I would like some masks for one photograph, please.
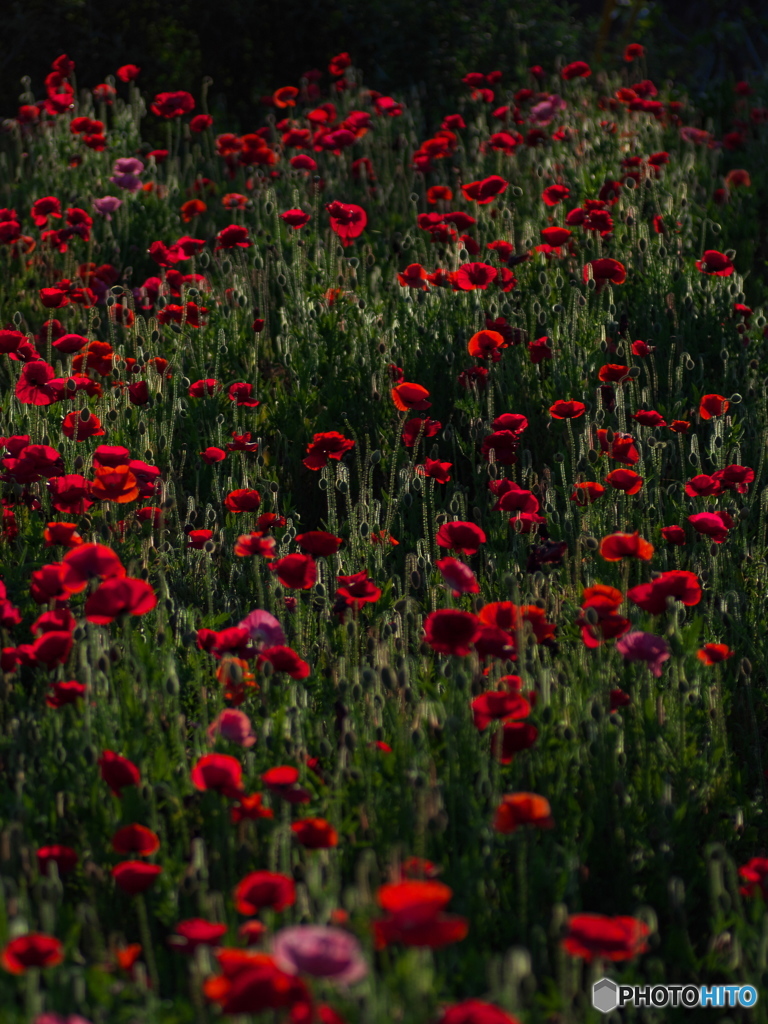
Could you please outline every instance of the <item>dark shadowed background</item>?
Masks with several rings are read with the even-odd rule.
[[[513,86],[529,63],[551,67],[556,56],[615,66],[627,42],[640,41],[647,47],[647,74],[658,82],[675,77],[707,112],[717,116],[719,94],[740,78],[762,76],[768,60],[768,4],[735,4],[722,0],[677,0],[673,3],[638,0],[585,0],[571,4],[558,0],[474,0],[365,0],[280,0],[124,0],[4,0],[3,47],[0,56],[0,116],[13,116],[23,76],[29,76],[36,97],[44,95],[43,81],[53,58],[65,51],[76,61],[79,86],[100,84],[122,64],[133,63],[143,68],[138,83],[144,92],[184,89],[199,98],[202,77],[213,79],[208,102],[220,130],[230,125],[244,131],[264,118],[258,98],[282,85],[295,84],[304,72],[315,67],[325,71],[330,58],[339,51],[349,51],[369,87],[406,96],[418,88],[422,109],[433,116],[446,112],[466,71],[502,69]]]

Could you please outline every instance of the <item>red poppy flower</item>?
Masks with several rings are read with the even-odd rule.
[[[547,245],[558,248],[566,243],[571,238],[572,232],[564,227],[553,226],[541,229],[540,233],[544,243]]]
[[[637,493],[642,489],[644,482],[643,477],[632,470],[628,469],[616,469],[607,474],[606,481],[611,487],[622,491],[628,495],[633,495]]]
[[[662,574],[651,582],[634,587],[627,591],[627,598],[643,610],[652,614],[660,614],[666,611],[668,597],[673,597],[687,606],[694,606],[700,602],[702,593],[697,576],[690,571],[674,570]]]
[[[378,903],[386,913],[385,917],[374,921],[375,946],[380,949],[392,942],[399,942],[405,945],[436,948],[464,939],[468,931],[468,923],[465,918],[441,913],[453,895],[452,890],[442,883],[434,881],[405,881],[380,887],[378,894]]]
[[[292,804],[301,804],[310,802],[311,796],[309,791],[298,785],[299,771],[295,767],[282,765],[274,767],[262,774],[261,779],[272,793]]]
[[[595,914],[580,914],[569,917],[568,930],[562,945],[568,953],[591,962],[595,957],[616,962],[632,959],[647,950],[648,945],[646,941],[650,933],[648,925],[636,918],[627,916],[611,917]]]
[[[168,942],[176,951],[191,955],[199,946],[218,946],[228,930],[226,924],[218,924],[199,918],[194,918],[178,922],[175,926],[175,934],[168,939]]]
[[[119,863],[112,869],[111,874],[119,888],[128,895],[136,895],[147,891],[154,883],[163,870],[161,866],[140,861],[130,860]]]
[[[258,491],[254,489],[243,488],[234,490],[229,492],[223,503],[225,508],[229,511],[235,514],[254,511],[261,505],[261,497]]]
[[[213,539],[213,531],[205,529],[199,530],[191,530],[187,535],[187,548],[195,550],[202,550],[207,542]]]
[[[375,603],[381,597],[381,590],[367,575],[365,570],[355,574],[337,576],[337,580],[341,585],[336,592],[336,597],[343,607],[352,607],[358,611],[365,603]]]
[[[614,434],[612,440],[608,441],[608,431],[604,429],[598,429],[597,434],[598,440],[602,453],[608,454],[610,458],[630,466],[635,465],[639,460],[639,453],[635,444],[634,439],[631,435]]]
[[[727,413],[730,406],[729,400],[718,394],[703,395],[700,401],[699,411],[699,415],[702,419],[707,420],[719,417]]]
[[[480,205],[487,205],[506,190],[509,183],[499,175],[493,175],[487,178],[461,185],[463,196],[470,201],[475,201]]]
[[[632,43],[627,45],[624,51],[624,60],[627,62],[631,62],[636,59],[644,57],[645,53],[645,49],[640,43]]]
[[[532,491],[522,488],[510,480],[501,480],[491,481],[489,488],[493,494],[497,495],[498,499],[493,508],[494,511],[535,513],[539,510],[539,501]]]
[[[686,543],[686,537],[684,529],[678,525],[671,525],[661,528],[662,537],[669,543],[678,546],[684,546]]]
[[[270,908],[279,912],[295,903],[295,887],[292,877],[267,871],[254,871],[240,881],[234,891],[235,907],[239,913],[251,916],[257,914],[262,908]]]
[[[340,549],[343,539],[325,531],[315,530],[298,535],[295,539],[302,551],[316,557],[333,555]]]
[[[230,385],[227,389],[227,394],[230,400],[236,403],[237,407],[255,408],[261,405],[259,401],[252,397],[253,391],[253,384],[245,382],[237,382]]]
[[[466,593],[480,593],[480,587],[475,575],[469,567],[455,558],[447,557],[436,562],[435,566],[456,597]]]
[[[512,721],[527,718],[531,711],[531,704],[521,694],[513,690],[503,690],[499,691],[490,691],[480,695],[472,700],[471,704],[474,724],[478,731],[484,731],[492,722],[502,720]],[[520,679],[513,676],[508,679]]]
[[[238,538],[234,547],[234,552],[237,557],[259,556],[269,559],[274,558],[276,542],[274,537],[266,536],[261,532],[255,532],[249,535],[243,535]]]
[[[735,269],[733,264],[728,256],[715,250],[706,250],[701,259],[696,261],[696,267],[701,273],[716,276],[724,277],[732,275]]]
[[[728,531],[735,523],[729,512],[721,511],[719,512],[704,512],[688,516],[688,520],[697,532],[712,538],[713,542],[717,544],[723,543],[727,537]]]
[[[91,485],[91,493],[97,500],[108,501],[123,504],[131,502],[139,496],[140,490],[137,479],[128,464],[114,467],[104,466],[96,466],[94,474],[94,479]]]
[[[35,360],[24,364],[22,368],[20,377],[15,388],[16,397],[21,403],[42,406],[49,405],[58,400],[60,394],[51,383],[56,375],[51,365],[41,360]]]
[[[62,560],[60,574],[62,589],[69,594],[80,593],[85,589],[89,580],[96,578],[103,580],[126,576],[126,571],[118,556],[110,547],[99,544],[80,544],[68,552]]]
[[[120,791],[128,785],[138,785],[140,781],[140,772],[136,765],[129,760],[109,750],[104,750],[98,762],[102,779],[106,782],[115,795],[120,796]]]
[[[499,350],[508,346],[503,336],[499,332],[488,330],[483,330],[474,334],[469,341],[468,346],[468,350],[471,357],[482,359],[492,358],[495,362],[499,360]]]
[[[571,495],[571,500],[582,507],[594,503],[599,497],[605,493],[605,487],[598,482],[577,482]]]
[[[740,888],[741,895],[754,897],[760,895],[768,899],[768,858],[755,857],[750,859],[747,864],[739,868],[739,876],[746,884]]]
[[[230,755],[218,754],[207,754],[198,759],[190,774],[191,781],[195,788],[201,791],[214,790],[229,798],[238,798],[242,793],[242,767],[239,761]]]
[[[532,825],[541,828],[552,828],[554,823],[549,802],[543,797],[537,794],[524,792],[519,792],[503,796],[501,803],[496,810],[494,821],[494,830],[503,834],[510,834],[521,826]]]
[[[655,428],[666,426],[666,422],[659,412],[653,410],[641,410],[633,414],[633,419],[643,426]]]
[[[292,554],[274,562],[269,566],[270,570],[276,574],[282,585],[290,589],[309,589],[317,582],[317,568],[314,560],[309,554]]]
[[[73,680],[51,683],[51,690],[46,697],[46,705],[52,708],[57,709],[69,704],[75,704],[77,700],[84,697],[86,689],[85,685]]]
[[[570,80],[581,77],[583,78],[591,76],[591,69],[589,65],[582,61],[577,61],[569,64],[562,68],[560,73],[563,80]]]
[[[324,818],[305,818],[292,823],[291,829],[299,843],[307,849],[325,849],[332,848],[338,845],[338,833]]]
[[[428,390],[420,385],[415,383],[404,382],[399,384],[391,390],[392,399],[396,407],[401,411],[413,410],[418,411],[423,411],[431,407],[430,394]]]
[[[542,193],[542,199],[547,206],[553,207],[570,196],[570,190],[567,186],[556,184],[545,188]]]
[[[520,1024],[519,1019],[493,1004],[476,999],[468,999],[460,1003],[447,1007],[438,1020],[436,1024]]]
[[[151,829],[139,824],[129,824],[118,829],[112,837],[112,847],[118,854],[138,854],[142,856],[148,856],[156,852],[160,846],[159,837]]]
[[[237,824],[241,821],[248,820],[270,819],[274,817],[274,813],[271,808],[264,807],[262,803],[263,798],[261,792],[249,795],[243,795],[234,803],[230,809],[230,819],[233,824]]]
[[[297,230],[306,225],[311,219],[311,215],[299,209],[290,209],[280,214],[280,218],[290,227]]]
[[[344,247],[351,245],[353,240],[361,235],[367,224],[367,215],[364,209],[354,204],[344,204],[338,201],[334,201],[326,207],[330,217],[330,227],[336,233]]]
[[[308,445],[306,457],[302,460],[304,465],[310,470],[318,470],[327,465],[329,459],[340,460],[345,453],[355,446],[355,441],[347,439],[337,432],[318,433],[314,435],[312,442]]]
[[[221,230],[217,236],[217,241],[216,250],[239,248],[247,248],[251,246],[246,227],[232,224]]]
[[[38,849],[36,855],[40,871],[43,876],[48,875],[48,863],[56,863],[59,875],[64,875],[73,871],[78,861],[78,853],[70,847],[61,845],[52,845]]]
[[[427,291],[429,287],[428,273],[420,263],[413,263],[406,267],[402,273],[398,273],[398,280],[401,286],[413,288],[419,290]]]
[[[475,614],[458,610],[444,609],[429,613],[424,622],[426,642],[439,653],[467,656],[470,652],[470,646],[478,635],[481,623]]]
[[[553,354],[550,339],[546,336],[528,342],[527,346],[531,363],[536,365],[547,359],[553,359]]]
[[[586,405],[582,402],[571,400],[559,400],[549,407],[550,415],[556,419],[573,419],[582,417],[586,411]]]
[[[23,974],[30,968],[44,968],[59,965],[63,960],[63,947],[60,941],[52,936],[32,932],[15,938],[8,943],[0,956],[0,963],[7,972],[19,975]]]
[[[105,580],[86,600],[84,611],[86,619],[91,622],[102,625],[109,624],[122,615],[143,616],[157,606],[157,598],[151,585],[145,580],[126,577]]]
[[[669,429],[676,433],[687,434],[691,425],[689,421],[679,420],[673,420],[671,424],[669,424]]]
[[[195,106],[195,102],[190,93],[183,91],[161,93],[156,96],[150,108],[155,115],[168,119],[176,118],[191,112]]]
[[[449,462],[443,462],[425,457],[425,463],[416,467],[416,472],[418,475],[434,479],[439,483],[444,484],[451,480],[450,470],[453,464]]]
[[[601,290],[607,282],[617,285],[623,284],[626,279],[626,270],[623,264],[613,258],[600,258],[587,263],[583,270],[583,279],[586,284],[590,278],[590,269],[592,279],[596,282],[597,290]]]
[[[697,658],[705,664],[709,666],[720,663],[732,657],[734,652],[726,644],[708,643],[697,652]]]
[[[311,670],[309,664],[299,657],[297,653],[287,646],[278,645],[263,649],[259,653],[259,665],[268,660],[276,672],[284,672],[296,680],[301,680],[309,677]]]
[[[482,529],[473,523],[464,521],[455,521],[442,524],[437,532],[436,539],[438,546],[455,550],[461,554],[470,555],[475,554],[479,549],[480,545],[485,543],[487,539],[486,535]]]
[[[484,263],[465,263],[454,273],[454,280],[457,288],[464,291],[477,290],[484,290],[498,278],[499,272],[496,268]]]
[[[632,533],[623,533],[619,532],[608,535],[602,538],[599,548],[599,553],[606,561],[618,561],[625,557],[635,557],[647,561],[653,557],[654,550],[653,545],[639,536],[639,531]]]
[[[720,479],[716,475],[698,474],[686,482],[685,487],[685,494],[691,497],[704,497],[718,495],[722,494],[725,489]]]

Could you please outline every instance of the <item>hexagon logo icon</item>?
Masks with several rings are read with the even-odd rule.
[[[606,978],[602,978],[593,985],[592,1000],[592,1005],[602,1013],[608,1013],[613,1010],[618,1006],[618,985],[614,982]]]

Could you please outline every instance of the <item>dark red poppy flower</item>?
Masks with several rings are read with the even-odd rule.
[[[413,263],[406,267],[402,273],[398,273],[398,280],[401,286],[413,288],[418,290],[427,291],[429,287],[428,273],[420,263]]]
[[[251,246],[246,227],[232,224],[221,230],[217,236],[217,241],[216,250],[240,248],[247,248]]]
[[[552,346],[549,338],[545,336],[528,342],[527,345],[530,360],[535,365],[553,358]]]
[[[57,938],[39,933],[31,932],[11,940],[6,946],[0,955],[0,963],[6,971],[18,975],[24,974],[29,968],[45,968],[59,965],[63,960],[63,945]]]
[[[642,489],[644,482],[643,477],[632,470],[628,469],[616,469],[607,474],[606,481],[610,486],[629,495],[637,494]]]
[[[374,933],[376,948],[382,948],[393,942],[399,942],[405,945],[437,948],[463,939],[468,934],[468,921],[464,918],[442,913],[453,895],[451,888],[442,883],[430,880],[418,881],[413,880],[386,885],[379,888],[378,901],[387,916],[374,921]]]
[[[302,551],[315,557],[323,556],[327,557],[338,552],[344,540],[326,531],[316,530],[303,533],[296,537],[296,541]]]
[[[60,574],[62,588],[69,594],[81,593],[85,588],[90,580],[96,578],[102,580],[126,576],[126,571],[118,556],[109,546],[94,544],[79,544],[67,553],[62,560]]]
[[[428,390],[419,384],[407,382],[402,382],[391,390],[392,399],[396,407],[401,411],[413,410],[418,411],[423,411],[431,407],[430,394]]]
[[[728,531],[735,523],[729,512],[723,511],[718,512],[704,512],[688,516],[688,520],[697,532],[712,538],[713,542],[717,544],[723,543],[727,537]]]
[[[547,245],[558,248],[565,244],[571,238],[572,232],[565,228],[556,226],[540,229],[540,234],[544,243]]]
[[[77,851],[68,846],[60,845],[52,845],[39,848],[36,854],[39,868],[42,875],[48,875],[48,863],[56,863],[59,875],[64,875],[72,872],[78,861]]]
[[[438,530],[436,536],[436,541],[439,547],[455,550],[461,554],[470,555],[474,554],[478,551],[480,546],[486,542],[487,538],[483,530],[475,524],[467,521],[454,521],[443,524]]]
[[[264,648],[259,653],[259,664],[268,661],[276,672],[284,672],[294,679],[300,680],[308,678],[311,672],[311,668],[292,648],[281,645]]]
[[[251,916],[257,914],[261,909],[269,908],[279,912],[295,903],[295,886],[292,878],[282,874],[259,870],[251,873],[240,881],[234,891],[235,906],[239,913]]]
[[[147,891],[154,883],[163,870],[161,866],[147,863],[143,861],[130,860],[119,863],[112,869],[111,873],[118,887],[128,895],[136,895]]]
[[[701,259],[696,261],[696,267],[701,273],[716,276],[724,277],[732,275],[735,268],[730,258],[725,254],[715,250],[706,250]]]
[[[495,831],[504,834],[512,833],[522,826],[530,825],[540,828],[550,828],[554,827],[554,820],[549,803],[545,798],[535,793],[519,792],[503,796],[501,804],[496,809],[493,827]]]
[[[718,394],[708,394],[701,397],[699,408],[699,415],[702,419],[707,420],[719,417],[727,413],[730,406],[729,400]]]
[[[156,852],[160,846],[160,840],[156,833],[141,824],[130,824],[117,829],[112,838],[112,846],[115,852],[122,854],[138,854],[142,856],[148,856]]]
[[[539,509],[539,501],[532,491],[522,488],[510,480],[502,479],[490,482],[489,489],[498,499],[493,508],[494,511],[536,513]]]
[[[427,477],[435,480],[441,484],[445,484],[451,480],[450,472],[453,464],[449,462],[443,462],[425,457],[425,463],[416,467],[416,473],[421,476]]]
[[[80,411],[73,411],[67,414],[62,421],[61,428],[63,434],[70,439],[81,442],[95,436],[103,436],[107,432],[103,429],[100,419],[86,408]]]
[[[284,765],[272,767],[262,775],[261,779],[272,793],[292,804],[301,804],[310,802],[312,793],[298,785],[299,771],[295,767]]]
[[[633,466],[639,461],[639,453],[632,435],[614,434],[609,442],[607,429],[598,429],[597,436],[602,453],[607,454],[611,458],[626,465]]]
[[[442,609],[429,614],[424,621],[425,639],[432,648],[440,653],[467,656],[470,652],[470,646],[478,635],[481,623],[475,614],[453,609]]]
[[[647,939],[650,933],[648,925],[636,918],[627,916],[611,917],[589,913],[573,915],[569,918],[567,934],[563,940],[563,948],[573,956],[584,959],[590,962],[596,958],[618,962],[632,959],[648,949]]]
[[[46,696],[46,705],[52,708],[57,709],[69,704],[74,704],[85,696],[86,689],[85,685],[74,680],[58,682],[52,683],[50,692]]]
[[[480,593],[480,587],[474,573],[466,564],[452,557],[446,557],[435,562],[435,566],[456,597],[468,593]]]
[[[436,1024],[520,1024],[519,1019],[495,1005],[476,999],[467,999],[460,1003],[446,1007]]]
[[[571,501],[583,507],[594,503],[599,497],[605,493],[605,487],[597,482],[587,481],[589,482],[577,482],[571,495]]]
[[[542,193],[542,199],[547,206],[553,207],[570,196],[570,190],[567,186],[556,184],[545,188]]]
[[[326,207],[330,217],[330,226],[339,238],[344,247],[351,245],[354,239],[362,233],[367,224],[367,215],[364,209],[354,204],[345,204],[335,200]]]
[[[176,118],[191,112],[195,106],[195,102],[190,93],[183,91],[161,93],[156,96],[150,108],[155,115],[168,119]]]
[[[237,949],[220,949],[215,955],[224,973],[208,977],[203,985],[202,990],[206,998],[218,1004],[223,1015],[249,1015],[291,1007],[291,1018],[297,1022],[309,1021],[313,1016],[309,992],[302,980],[281,970],[269,955]],[[318,1010],[317,1017],[325,1024],[322,1013]],[[335,1020],[329,1024],[338,1024]]]
[[[678,546],[684,546],[686,543],[686,537],[684,529],[678,525],[669,525],[671,526],[662,527],[660,532],[663,538],[669,543]]]
[[[697,658],[705,664],[709,666],[720,663],[732,657],[734,652],[726,644],[714,643],[709,643],[704,645],[701,649],[697,651]]]
[[[574,419],[583,416],[586,411],[586,407],[584,403],[572,400],[559,400],[549,407],[550,415],[556,419]]]
[[[691,497],[706,497],[722,494],[725,489],[720,479],[716,475],[698,474],[686,481],[685,488],[685,494]]]
[[[468,200],[475,201],[480,205],[486,205],[493,201],[497,196],[504,193],[508,186],[509,182],[497,175],[493,175],[487,178],[461,185],[463,196]]]
[[[694,606],[700,602],[702,594],[701,587],[697,577],[693,572],[682,570],[673,570],[662,574],[651,582],[634,587],[627,591],[627,598],[643,610],[652,614],[660,614],[667,610],[667,597],[673,597],[687,606]]]
[[[582,61],[577,61],[569,64],[562,68],[560,73],[562,79],[567,80],[589,77],[591,74],[591,69],[589,65]]]
[[[235,514],[254,511],[261,505],[261,497],[258,491],[254,489],[242,488],[229,492],[223,503],[225,508],[229,511]]]
[[[194,918],[178,922],[175,926],[175,934],[168,939],[168,943],[174,950],[187,954],[191,954],[200,946],[219,946],[227,931],[227,925],[214,923],[201,918]]]
[[[269,569],[276,574],[282,585],[290,589],[309,589],[317,582],[317,566],[310,554],[291,554],[270,564]]]
[[[484,731],[492,722],[502,720],[519,720],[527,718],[531,711],[531,704],[521,694],[513,690],[488,691],[473,699],[471,703],[474,725],[480,731]],[[519,679],[519,677],[508,677],[512,679]]]
[[[517,462],[517,454],[520,444],[519,430],[500,429],[486,436],[482,441],[481,452],[486,461],[490,461],[492,451],[494,457],[494,461],[500,465],[512,465]]]
[[[297,230],[308,224],[311,219],[311,215],[299,209],[290,209],[280,214],[280,218],[290,227]]]
[[[337,603],[341,606],[335,610],[342,610],[347,607],[351,607],[358,611],[367,603],[375,603],[381,597],[381,590],[367,575],[365,570],[351,575],[340,575],[336,578],[341,585],[336,592]]]
[[[338,845],[338,834],[328,821],[322,818],[303,818],[291,824],[291,830],[300,844],[308,849],[325,849],[332,848]]]
[[[627,62],[631,62],[636,59],[644,57],[645,53],[645,48],[640,43],[632,43],[627,45],[624,51],[624,60]]]
[[[136,765],[132,762],[110,750],[104,750],[98,762],[102,779],[106,782],[115,795],[120,796],[123,788],[132,785],[138,786],[140,781],[140,772]]]
[[[190,774],[191,781],[195,788],[201,791],[214,790],[229,798],[238,798],[242,793],[242,767],[239,761],[230,755],[218,754],[207,754],[198,759]]]
[[[333,432],[318,433],[314,435],[312,442],[308,445],[306,457],[302,460],[304,465],[309,469],[314,470],[322,469],[327,464],[329,459],[338,460],[355,445],[355,441],[346,438],[338,432]]]
[[[632,533],[623,533],[619,532],[608,535],[602,538],[599,548],[599,553],[606,561],[618,561],[625,557],[633,557],[648,561],[653,557],[654,549],[652,544],[640,537],[639,531]]]
[[[583,279],[585,283],[591,278],[596,282],[597,290],[601,290],[607,282],[617,285],[623,284],[626,280],[626,270],[623,264],[613,258],[600,258],[586,264],[583,270]]]
[[[91,622],[102,625],[109,624],[122,615],[142,616],[154,609],[157,604],[157,597],[151,585],[145,580],[126,577],[107,580],[91,593],[86,601],[84,610],[86,619]]]

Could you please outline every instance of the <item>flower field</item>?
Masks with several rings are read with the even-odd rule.
[[[0,1023],[167,1024],[259,1019],[304,1024],[565,1024],[601,1020],[723,1020],[701,1010],[636,1010],[605,1018],[591,1006],[592,984],[605,975],[624,984],[750,984],[768,993],[766,554],[768,111],[758,83],[735,83],[729,123],[704,125],[684,94],[645,78],[643,46],[629,45],[619,65],[599,72],[584,62],[467,74],[455,114],[425,126],[416,105],[368,89],[348,53],[265,98],[242,134],[221,130],[200,92],[142,93],[140,67],[127,64],[100,85],[62,54],[41,86],[8,106],[0,140]],[[768,1021],[759,1003],[729,1020]]]

